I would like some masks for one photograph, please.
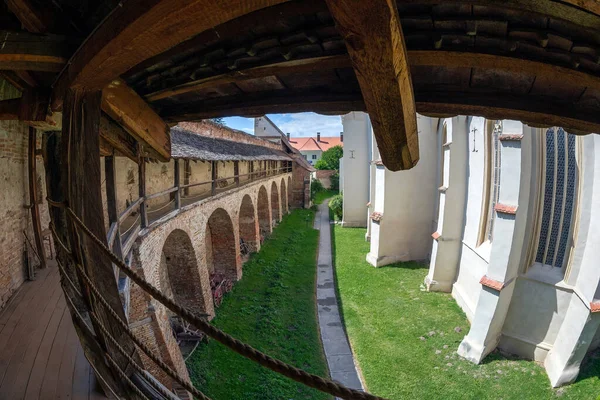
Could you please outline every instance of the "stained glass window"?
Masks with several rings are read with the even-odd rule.
[[[535,261],[539,263],[555,267],[562,268],[565,262],[573,215],[576,181],[576,144],[575,137],[567,133],[561,128],[549,128],[545,134],[545,166],[543,179],[544,185],[542,208],[542,218],[537,251]]]

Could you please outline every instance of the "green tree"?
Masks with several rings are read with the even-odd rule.
[[[338,145],[332,147],[324,152],[323,153],[320,160],[319,159],[315,165],[315,168],[321,170],[339,170],[339,160],[343,155],[343,150],[342,146]]]

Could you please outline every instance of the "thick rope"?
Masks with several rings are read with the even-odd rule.
[[[66,207],[67,213],[77,226],[81,228],[84,232],[110,259],[120,270],[145,291],[161,302],[165,306],[204,333],[241,355],[267,368],[305,385],[344,399],[377,400],[384,400],[371,394],[348,388],[332,381],[299,369],[272,357],[236,339],[203,320],[190,311],[173,302],[170,298],[166,297],[162,293],[129,267],[117,256],[99,239],[89,229],[70,208]]]
[[[123,320],[119,316],[99,292],[83,269],[81,265],[77,264],[76,266],[88,286],[95,295],[97,299],[105,308],[127,334],[142,351],[158,366],[167,374],[195,396],[202,400],[211,400],[210,398],[182,378],[164,362],[155,356],[152,350],[140,340],[139,340],[135,334]],[[69,278],[67,278],[75,290],[77,289]],[[105,332],[104,331],[103,327],[100,328]],[[58,266],[62,269],[61,265]]]

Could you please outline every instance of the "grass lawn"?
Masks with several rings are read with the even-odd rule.
[[[334,190],[329,190],[325,189],[316,193],[314,197],[313,202],[315,205],[319,205],[323,203],[323,201],[339,193],[338,191]]]
[[[552,389],[543,368],[534,362],[507,358],[495,352],[488,356],[480,366],[459,358],[455,350],[470,328],[467,319],[449,294],[424,292],[420,288],[427,271],[426,267],[415,263],[405,263],[375,269],[364,260],[370,245],[364,241],[365,230],[344,228],[334,226],[334,252],[337,281],[343,316],[348,335],[369,390],[373,393],[391,399],[514,399],[596,399],[600,393],[600,357],[586,362],[576,383],[560,389]]]
[[[243,277],[225,297],[212,323],[237,338],[272,356],[321,376],[327,376],[327,368],[319,337],[315,301],[316,255],[318,244],[318,232],[312,228],[314,212],[307,210],[297,210],[286,217],[264,244],[260,252],[252,255],[250,259],[244,266]],[[215,341],[211,340],[200,345],[187,363],[193,383],[206,394],[216,400],[285,399],[330,399],[328,395],[306,387],[243,358]]]

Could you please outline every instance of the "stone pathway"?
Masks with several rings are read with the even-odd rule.
[[[315,228],[320,230],[320,236],[318,260],[317,295],[318,314],[321,337],[329,368],[331,378],[336,381],[350,388],[363,390],[362,384],[359,378],[344,327],[341,321],[335,289],[334,274],[332,263],[332,253],[330,223],[327,201],[320,205],[315,220]]]

